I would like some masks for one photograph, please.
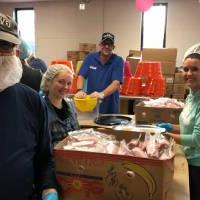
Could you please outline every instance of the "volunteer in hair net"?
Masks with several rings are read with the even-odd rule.
[[[19,56],[22,61],[27,62],[25,63],[34,69],[40,70],[43,73],[45,73],[47,69],[47,66],[45,62],[40,58],[36,57],[36,56],[33,52],[30,47],[26,42],[25,40],[21,39],[22,40],[19,48],[20,49]]]
[[[199,53],[200,55],[200,43],[198,43],[194,45],[189,48],[188,49],[185,53],[184,56],[184,60],[186,57],[187,56],[190,54],[195,53]]]
[[[34,199],[51,200],[58,200],[58,196],[56,190],[55,174],[54,174],[48,126],[47,108],[38,93],[34,91],[25,85],[19,83],[22,73],[22,66],[20,61],[16,54],[16,45],[20,45],[20,40],[18,34],[17,25],[14,20],[10,17],[0,13],[0,139],[0,186],[0,200],[30,200]]]
[[[77,87],[78,91],[76,97],[80,98],[84,98],[86,95],[86,93],[93,97],[98,97],[96,98],[102,99],[102,103],[100,105],[100,113],[108,113],[106,114],[115,113],[119,113],[119,87],[123,80],[123,68],[124,64],[123,59],[119,56],[113,53],[115,47],[114,43],[115,39],[114,34],[106,32],[102,34],[102,37],[99,45],[100,49],[100,52],[91,53],[86,57],[80,69],[78,78],[77,83]],[[85,78],[87,81],[87,92],[83,91],[84,83]]]
[[[52,139],[52,141],[53,145],[54,145],[67,136],[69,131],[73,131],[79,129],[79,123],[78,123],[76,111],[74,107],[73,101],[67,98],[66,98],[70,91],[71,85],[72,85],[73,73],[66,65],[59,64],[55,64],[49,66],[46,72],[43,76],[41,84],[41,90],[45,93],[44,97],[47,103],[48,107],[49,119],[49,123]]]
[[[19,52],[19,55],[18,55],[22,63],[22,67],[23,71],[21,80],[19,81],[22,83],[30,87],[38,92],[39,92],[40,88],[41,81],[42,77],[42,74],[40,70],[36,69],[29,65],[26,59],[30,56],[31,52],[31,51],[28,45],[25,41],[21,39],[21,42],[18,48]]]
[[[190,196],[190,200],[199,200],[200,196],[200,137],[200,52],[193,52],[189,52],[184,59],[182,67],[184,80],[188,88],[190,88],[190,92],[186,99],[186,103],[182,112],[179,118],[179,122],[180,126],[174,124],[166,123],[156,124],[160,127],[165,128],[169,133],[169,135],[175,139],[175,141],[183,146],[183,150],[186,156],[188,162],[189,168],[189,174]]]

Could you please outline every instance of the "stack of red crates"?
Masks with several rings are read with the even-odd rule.
[[[164,96],[165,90],[165,81],[161,71],[161,64],[160,62],[147,61],[143,62],[138,62],[136,70],[133,76],[124,76],[124,82],[122,86],[121,93],[122,95],[137,96],[144,96],[159,97]]]

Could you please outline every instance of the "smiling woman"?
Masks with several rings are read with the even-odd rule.
[[[183,63],[183,75],[187,85],[191,90],[192,93],[194,93],[200,90],[200,54],[196,53],[191,53],[193,54],[188,55],[185,59]]]
[[[169,136],[173,137],[177,143],[179,143],[183,146],[183,150],[186,156],[188,162],[189,170],[190,199],[195,200],[199,199],[200,193],[200,181],[199,183],[200,177],[200,53],[191,53],[184,59],[182,68],[183,70],[183,76],[186,84],[190,91],[189,95],[187,96],[186,101],[184,108],[179,117],[179,125],[175,124],[170,124]],[[158,126],[165,128],[166,123],[161,123],[163,124]]]
[[[73,72],[65,65],[59,64],[56,64],[49,66],[46,72],[43,76],[42,82],[41,84],[41,88],[45,94],[45,96],[44,97],[48,106],[49,119],[49,123],[51,132],[53,145],[60,141],[61,140],[68,135],[68,132],[71,131],[79,129],[79,123],[78,125],[77,115],[75,110],[74,105],[72,100],[66,98],[70,90],[72,83],[73,76]]]

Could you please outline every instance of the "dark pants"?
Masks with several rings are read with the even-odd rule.
[[[200,167],[198,166],[193,166],[189,165],[189,177],[190,193],[190,200],[200,200]]]

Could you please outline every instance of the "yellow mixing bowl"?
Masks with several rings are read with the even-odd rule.
[[[96,106],[97,104],[97,98],[92,98],[88,95],[84,98],[78,98],[74,97],[74,102],[77,109],[82,112],[92,112]]]

